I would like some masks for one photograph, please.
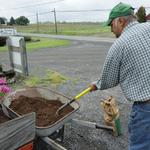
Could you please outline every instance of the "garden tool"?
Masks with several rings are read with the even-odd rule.
[[[118,105],[117,105],[114,97],[110,96],[108,99],[101,101],[101,105],[104,111],[104,119],[105,123],[107,126],[111,126],[113,129],[114,135],[118,136],[122,134],[121,127],[121,125],[119,115],[120,115],[119,112]]]
[[[86,89],[76,96],[70,101],[67,103],[66,103],[59,108],[56,112],[57,115],[61,114],[62,111],[69,105],[80,98],[81,97],[89,92],[90,92],[91,88],[92,87],[90,87]]]

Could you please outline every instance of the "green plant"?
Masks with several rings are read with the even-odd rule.
[[[6,44],[6,39],[8,38],[4,37],[0,37],[0,46],[5,46]]]
[[[8,22],[9,25],[13,25],[17,23],[16,22],[14,18],[12,16],[10,19],[10,22]]]
[[[66,46],[70,44],[72,42],[68,40],[55,39],[47,38],[42,38],[32,37],[31,40],[32,41],[26,42],[26,47],[27,51],[30,51],[43,48],[49,48],[62,46]],[[3,46],[5,47],[0,47],[0,51],[4,51],[8,50],[7,46]]]
[[[29,76],[24,82],[26,86],[30,87],[42,85],[43,86],[51,85],[52,86],[58,86],[66,82],[68,79],[67,77],[63,75],[56,71],[48,69],[48,71],[47,69],[44,77],[45,78],[41,78],[37,76]]]
[[[141,22],[146,22],[146,12],[145,7],[141,6],[136,13],[137,18],[138,22],[143,23]]]
[[[31,41],[33,39],[29,36],[24,36],[24,40],[27,42]]]
[[[35,76],[32,76],[28,77],[25,81],[25,85],[29,87],[37,86],[39,84],[41,79],[39,77]]]
[[[53,70],[49,70],[49,68],[46,72],[46,76],[45,76],[44,80],[49,82],[51,84],[59,85],[63,83],[67,80],[67,79],[68,78],[63,75]]]
[[[21,25],[25,25],[29,24],[30,20],[29,22],[29,19],[24,16],[21,16],[16,19],[16,24]]]

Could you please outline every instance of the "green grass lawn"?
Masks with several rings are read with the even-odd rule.
[[[114,36],[110,31],[110,27],[108,27],[103,25],[105,24],[101,23],[81,22],[79,23],[59,23],[57,24],[58,28],[58,34],[65,35],[75,35],[88,36],[107,37],[114,37]],[[37,29],[37,25],[35,24],[30,24],[26,26],[10,26],[8,27],[10,27],[13,28],[13,27],[17,29],[17,32],[30,33],[35,33],[52,34],[56,34],[55,31],[55,25],[52,23],[43,23],[39,24],[39,32]],[[69,45],[70,43],[70,41],[64,40],[53,39],[43,38],[37,38],[40,39],[40,42],[27,42],[26,44],[27,50],[32,50],[40,48],[54,47],[61,46]],[[7,49],[7,47],[0,47],[0,51],[6,51]],[[4,26],[6,29],[8,26]],[[34,37],[33,39],[35,39]]]
[[[75,35],[92,36],[111,37],[113,37],[112,33],[110,31],[110,27],[104,26],[103,23],[86,23],[83,22],[79,23],[59,23],[57,24],[58,28],[58,34],[65,35]],[[30,24],[27,26],[14,26],[16,27],[18,32],[31,33],[38,33],[51,34],[55,34],[55,25],[52,23],[41,23],[43,24],[39,24],[39,32],[38,32],[36,24]]]
[[[71,44],[71,41],[67,40],[52,39],[48,38],[41,38],[33,37],[31,42],[26,42],[26,47],[27,51],[30,51],[42,48],[49,48],[61,46],[66,46]],[[0,47],[0,52],[5,51],[9,50],[8,49],[8,47],[6,46],[2,47]],[[38,40],[40,41],[35,41]]]

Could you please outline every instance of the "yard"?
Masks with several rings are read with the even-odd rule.
[[[43,48],[33,51],[28,51],[28,57],[29,71],[30,75],[34,75],[42,78],[46,75],[45,71],[48,69],[58,72],[69,79],[59,86],[51,86],[50,82],[45,86],[49,86],[52,89],[63,94],[70,98],[75,96],[83,90],[88,87],[91,82],[99,78],[99,73],[102,69],[103,64],[108,50],[112,43],[102,42],[93,42],[77,41],[73,41],[72,45],[64,47],[48,48]],[[79,102],[81,108],[75,114],[73,118],[85,121],[95,122],[99,124],[104,124],[103,116],[103,112],[100,106],[100,101],[107,97],[111,95],[115,97],[120,109],[120,117],[123,131],[123,135],[118,137],[114,137],[111,132],[99,129],[94,129],[78,125],[79,126],[66,126],[64,136],[64,142],[62,145],[68,149],[73,150],[85,150],[83,149],[91,150],[95,149],[96,150],[127,150],[128,140],[128,132],[127,128],[128,116],[131,108],[128,101],[124,97],[119,87],[108,90],[100,91],[90,93],[82,97]],[[1,52],[1,61],[5,63],[9,63],[9,58],[7,52]],[[27,83],[31,85],[31,84],[39,82],[38,78],[33,78]],[[26,86],[22,83],[21,85],[17,84],[15,88],[14,86],[12,90],[19,89]],[[52,77],[50,73],[48,73],[48,80]]]
[[[108,37],[113,37],[112,33],[110,31],[110,27],[104,26],[104,24],[102,23],[93,23],[89,22],[85,23],[81,22],[82,23],[58,23],[57,26],[57,34],[66,35],[76,35],[91,36]],[[35,24],[30,24],[26,26],[12,26],[17,29],[18,32],[31,33],[37,33],[52,34],[56,34],[55,28],[55,24],[51,23],[40,23],[39,25]],[[11,25],[10,27],[12,27]]]

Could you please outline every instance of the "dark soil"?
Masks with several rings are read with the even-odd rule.
[[[8,121],[11,120],[10,118],[5,115],[1,109],[0,107],[0,124]]]
[[[63,104],[59,99],[53,100],[49,100],[42,98],[37,97],[31,98],[23,96],[21,96],[17,99],[14,99],[10,106],[10,108],[14,110],[16,112],[21,115],[26,114],[31,112],[35,112],[36,114],[36,125],[39,127],[43,127],[48,126],[53,124],[57,121],[65,116],[69,113],[73,111],[74,109],[73,107],[69,106],[65,108],[63,112],[59,115],[56,114],[56,112]]]

